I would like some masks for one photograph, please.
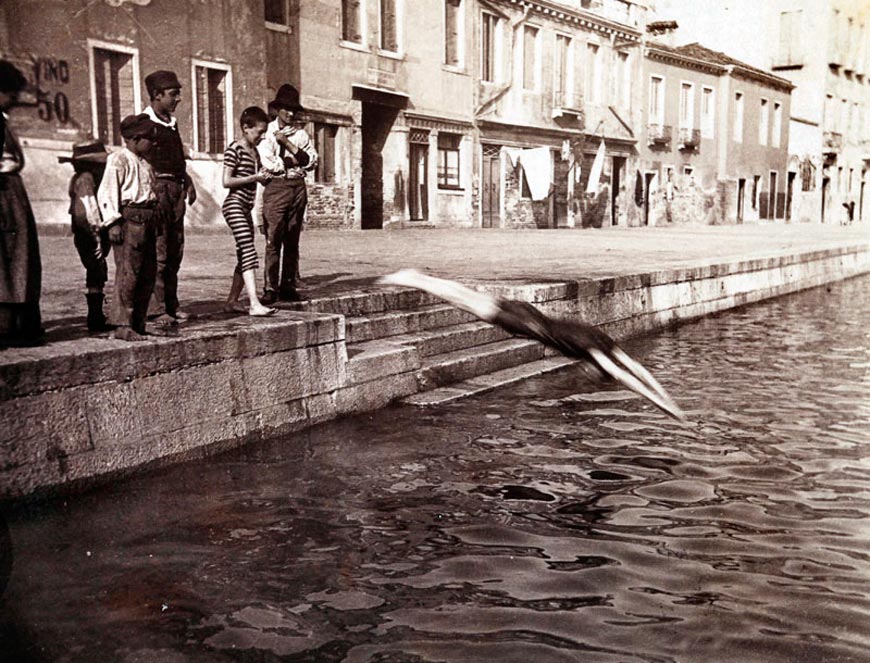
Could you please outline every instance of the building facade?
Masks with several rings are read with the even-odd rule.
[[[644,222],[648,224],[682,222],[711,224],[787,220],[793,198],[795,181],[788,174],[788,117],[792,84],[784,79],[697,44],[675,47],[652,41],[646,45],[647,83],[645,138],[641,147],[643,180],[637,183],[638,201],[643,190]]]
[[[870,33],[870,0],[697,0],[690,4],[677,0],[655,0],[655,18],[676,20],[679,24],[677,44],[700,40],[710,47],[724,51],[756,67],[770,71],[794,83],[789,121],[789,177],[794,180],[794,195],[789,217],[791,221],[833,223],[870,222]],[[747,26],[752,26],[757,38],[745,39]]]
[[[112,2],[23,0],[0,4],[0,56],[13,62],[29,79],[29,87],[20,97],[21,105],[13,109],[9,118],[21,140],[27,163],[23,175],[39,223],[61,223],[67,220],[68,197],[67,186],[73,170],[67,165],[58,164],[57,156],[70,154],[72,142],[91,136],[99,137],[111,148],[120,146],[119,122],[124,116],[141,111],[149,102],[143,83],[146,74],[159,69],[174,69],[183,85],[182,102],[176,111],[182,136],[190,157],[188,169],[196,182],[199,198],[187,214],[188,223],[202,225],[220,220],[222,153],[235,134],[238,114],[249,104],[263,105],[265,82],[264,27],[260,0],[217,0],[205,3],[194,0],[116,0]]]

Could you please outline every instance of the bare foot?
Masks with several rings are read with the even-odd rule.
[[[268,307],[262,306],[256,307],[252,306],[249,310],[249,315],[255,317],[265,317],[270,316],[275,314],[279,310],[276,308],[272,308]]]
[[[135,331],[131,328],[127,326],[121,326],[114,330],[112,334],[113,338],[128,341],[143,341],[148,340],[146,336]]]

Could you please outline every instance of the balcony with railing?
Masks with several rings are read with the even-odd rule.
[[[823,135],[823,144],[825,152],[838,152],[842,150],[843,146],[843,136],[841,133],[832,131],[825,131]]]
[[[556,90],[553,97],[552,116],[555,119],[561,118],[582,120],[584,115],[582,95],[566,90]]]
[[[681,127],[679,130],[679,149],[696,151],[699,149],[701,140],[701,134],[700,129]]]
[[[672,138],[672,128],[670,125],[656,124],[649,124],[647,129],[648,145],[655,147],[664,147],[670,145]]]

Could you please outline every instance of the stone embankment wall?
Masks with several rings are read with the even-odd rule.
[[[419,377],[422,360],[414,346],[391,342],[389,336],[408,331],[384,327],[373,342],[348,345],[347,325],[369,314],[407,310],[433,303],[432,299],[409,290],[386,289],[382,292],[359,293],[321,302],[321,312],[297,312],[255,326],[231,321],[153,343],[133,344],[107,340],[99,351],[84,351],[73,341],[55,343],[32,354],[22,353],[0,365],[0,502],[68,490],[154,464],[188,459],[251,441],[287,434],[344,414],[376,409],[395,399],[416,393],[424,386]],[[619,338],[755,301],[819,285],[870,271],[870,250],[862,246],[610,278],[559,283],[487,286],[495,294],[530,301],[553,313],[578,314]]]

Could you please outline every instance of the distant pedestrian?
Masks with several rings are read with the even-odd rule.
[[[265,186],[262,198],[262,212],[266,239],[265,262],[265,285],[262,302],[268,305],[279,299],[286,301],[298,301],[302,299],[296,288],[299,260],[299,241],[307,202],[306,173],[317,167],[317,153],[307,133],[295,125],[296,115],[303,109],[300,103],[298,89],[286,83],[280,87],[272,104],[277,112],[277,118],[270,124],[264,138],[258,147],[263,167],[274,176]]]
[[[6,112],[16,104],[18,93],[26,87],[27,81],[21,72],[8,61],[0,60],[0,346],[25,346],[41,343],[44,333],[41,323],[40,303],[42,270],[35,219],[20,173],[25,164],[24,154],[16,137],[9,126]]]
[[[144,157],[152,147],[156,127],[147,114],[126,116],[120,128],[126,147],[109,155],[104,176],[98,190],[98,201],[104,227],[108,228],[108,236],[115,249],[115,282],[113,300],[113,322],[118,325],[113,337],[129,341],[145,340],[148,303],[154,288],[157,269],[157,237],[159,222],[158,201],[155,191],[156,180],[152,168]]]
[[[186,170],[185,151],[176,120],[173,114],[181,99],[181,84],[173,71],[160,71],[149,74],[144,80],[150,99],[150,106],[144,110],[157,127],[154,143],[147,158],[153,169],[156,177],[155,191],[160,209],[161,227],[157,240],[157,254],[158,270],[154,293],[149,312],[159,326],[173,325],[188,317],[180,308],[177,294],[178,288],[178,274],[183,256],[185,203],[192,205],[196,199],[196,191],[192,180]]]
[[[231,143],[223,154],[223,184],[229,191],[222,206],[223,215],[233,234],[236,245],[238,259],[225,309],[229,311],[235,311],[243,285],[249,297],[248,313],[252,316],[266,316],[274,314],[278,309],[263,306],[257,295],[256,272],[258,261],[254,240],[254,230],[251,212],[254,205],[257,184],[266,184],[272,176],[262,169],[257,147],[267,129],[268,117],[261,107],[252,106],[245,109],[240,118],[241,138]]]
[[[108,331],[111,327],[107,323],[103,309],[105,284],[107,280],[107,258],[111,245],[108,236],[108,229],[104,227],[97,200],[97,191],[104,174],[108,153],[100,140],[88,140],[74,144],[71,157],[62,156],[57,159],[62,163],[71,163],[75,171],[68,188],[70,200],[69,212],[74,243],[81,262],[86,271],[87,329],[92,332]]]

